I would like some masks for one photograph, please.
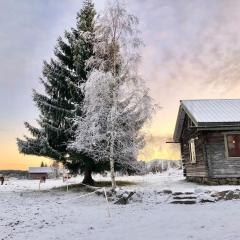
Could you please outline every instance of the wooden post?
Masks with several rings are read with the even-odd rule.
[[[67,185],[67,193],[68,191],[68,176],[66,181]]]
[[[109,219],[111,217],[110,212],[109,203],[106,191],[106,189],[104,186],[103,191],[104,189],[104,194],[106,199],[107,205],[108,215]]]

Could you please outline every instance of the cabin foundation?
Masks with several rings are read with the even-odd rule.
[[[189,176],[185,179],[189,182],[193,182],[206,185],[240,185],[240,177],[238,178],[234,178],[230,177],[226,178],[218,178],[200,177],[195,177]]]

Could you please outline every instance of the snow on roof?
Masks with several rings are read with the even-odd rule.
[[[31,173],[53,173],[53,168],[49,167],[29,167],[29,168],[28,172]]]
[[[183,125],[183,123],[186,113],[190,117],[193,122],[197,127],[218,126],[227,126],[231,125],[240,126],[240,99],[204,99],[200,100],[180,100],[180,106],[178,115],[175,129],[173,137],[174,141],[179,141]]]

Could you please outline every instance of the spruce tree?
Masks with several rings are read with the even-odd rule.
[[[100,171],[105,167],[94,165],[93,160],[84,154],[71,152],[67,148],[68,141],[74,141],[74,134],[76,127],[74,123],[74,118],[83,116],[81,103],[85,97],[81,89],[81,84],[86,82],[88,73],[90,70],[86,65],[87,60],[93,56],[94,21],[96,13],[93,4],[91,0],[85,0],[82,9],[77,15],[77,21],[76,28],[73,28],[69,31],[65,31],[65,38],[59,37],[54,53],[55,57],[48,62],[44,60],[41,82],[44,87],[45,93],[41,94],[35,90],[33,92],[33,100],[40,112],[38,121],[39,127],[35,127],[25,121],[25,127],[31,132],[32,137],[25,136],[24,139],[17,139],[18,148],[21,153],[47,157],[62,163],[74,172],[80,169],[85,172],[85,177],[84,182],[89,183],[93,183],[91,176],[92,171]]]

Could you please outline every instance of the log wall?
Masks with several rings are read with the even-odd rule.
[[[190,179],[194,179],[194,177],[203,177],[208,179],[221,178],[240,178],[240,158],[236,159],[227,157],[226,154],[224,136],[225,131],[197,131],[196,128],[191,127],[189,123],[190,119],[186,116],[183,127],[183,131],[181,137],[181,152],[183,164],[184,171],[184,175]],[[191,163],[190,156],[189,141],[191,138],[195,138],[196,163]]]
[[[215,132],[209,132],[206,134],[207,138],[206,146],[208,163],[209,161],[210,165],[210,177],[216,178],[233,177],[240,177],[240,157],[239,159],[227,158],[225,149],[224,134],[227,131],[221,132],[222,131],[217,131]]]
[[[183,130],[181,138],[181,153],[185,175],[185,176],[196,177],[208,177],[208,164],[206,156],[205,140],[205,136],[204,132],[197,132],[197,130],[193,128],[188,126],[189,125],[189,121],[188,117],[186,117],[184,123]],[[195,145],[196,159],[196,163],[191,163],[190,158],[189,141],[191,138],[195,138]]]

